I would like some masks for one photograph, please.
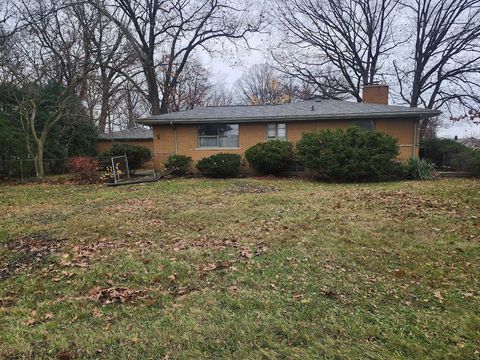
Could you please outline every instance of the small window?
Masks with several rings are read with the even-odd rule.
[[[209,125],[200,125],[198,129],[198,148],[239,148],[239,124],[223,124],[213,125],[207,124]]]
[[[275,123],[273,124],[267,124],[266,131],[266,136],[267,140],[287,140],[286,128],[286,124],[282,123]]]
[[[366,130],[373,131],[375,127],[374,121],[372,120],[356,120],[352,121],[352,123],[353,126],[357,126]]]

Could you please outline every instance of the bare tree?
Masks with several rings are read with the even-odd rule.
[[[232,91],[223,84],[219,83],[217,84],[213,84],[209,89],[206,101],[206,105],[211,106],[228,106],[236,104],[235,98]]]
[[[95,68],[93,73],[89,76],[90,86],[90,92],[93,92],[92,101],[89,107],[93,107],[99,104],[100,108],[97,116],[93,116],[97,125],[98,133],[104,133],[106,129],[107,121],[111,111],[112,99],[115,93],[121,91],[124,87],[124,83],[129,80],[123,75],[128,73],[130,78],[136,70],[135,67],[136,58],[129,45],[125,40],[123,33],[109,20],[94,9],[95,14],[94,21],[85,15],[86,11],[83,6],[76,6],[74,9],[81,24],[87,34],[95,55]]]
[[[22,88],[25,97],[17,98],[17,111],[20,116],[20,120],[25,138],[25,142],[27,150],[34,162],[37,177],[44,178],[44,150],[47,139],[51,130],[67,113],[68,106],[72,95],[68,88],[64,88],[60,91],[52,102],[45,98],[45,94],[42,94],[42,87],[34,86]],[[42,108],[44,116],[40,121],[39,114]]]
[[[9,38],[21,29],[22,25],[17,16],[15,9],[14,3],[10,0],[3,0],[0,4],[0,46]]]
[[[58,7],[54,1],[48,0],[36,0],[32,1],[20,0],[16,8],[21,19],[25,25],[21,41],[14,43],[16,54],[22,58],[24,63],[12,72],[15,85],[21,89],[21,96],[17,96],[17,111],[20,117],[27,149],[30,155],[35,161],[35,167],[38,177],[44,177],[43,161],[45,144],[53,127],[66,117],[69,111],[72,99],[78,93],[92,68],[90,49],[85,43],[86,39],[81,27],[72,15],[70,8]]]
[[[204,105],[208,97],[209,91],[212,86],[209,82],[210,75],[208,71],[201,63],[198,59],[192,57],[191,61],[188,62],[183,72],[180,76],[176,87],[172,93],[169,110],[170,112],[174,111],[187,110]]]
[[[480,0],[409,0],[404,3],[405,8],[409,10],[414,20],[413,27],[415,41],[409,50],[410,60],[395,63],[395,71],[398,81],[400,94],[403,100],[412,107],[422,106],[427,108],[436,109],[451,105],[455,101],[468,108],[478,107],[480,103],[480,79],[478,75],[480,71]],[[428,120],[421,123],[420,134],[424,134],[429,125]]]
[[[275,56],[287,68],[289,73],[295,74],[313,84],[317,84],[320,92],[336,94],[348,93],[358,101],[362,101],[361,92],[363,85],[371,83],[379,76],[383,65],[383,60],[396,45],[393,35],[394,15],[400,0],[280,0],[280,6],[276,7],[275,13],[278,17],[281,29],[285,32],[285,44],[292,49],[287,56]]]
[[[291,102],[291,101],[308,97],[312,95],[313,89],[308,84],[279,71],[266,63],[252,66],[235,84],[235,89],[239,95],[240,102],[248,104],[279,104]]]
[[[95,67],[94,50],[90,43],[91,39],[86,29],[80,23],[74,8],[64,6],[53,0],[19,0],[16,7],[29,35],[36,41],[33,45],[37,52],[30,60],[34,62],[43,62],[43,67],[32,66],[32,70],[40,70],[44,73],[38,73],[34,74],[40,78],[56,76],[54,80],[71,88],[83,100],[85,84],[89,74]],[[25,47],[25,57],[34,54]],[[93,18],[83,20],[92,23]],[[32,48],[32,40],[26,45]],[[91,18],[95,14],[89,14]]]
[[[105,16],[115,23],[129,41],[141,64],[147,85],[147,97],[151,105],[152,114],[168,113],[171,96],[177,85],[180,77],[193,51],[200,47],[206,49],[208,42],[217,39],[227,39],[232,41],[236,39],[244,39],[247,34],[258,30],[260,25],[259,21],[255,21],[247,12],[248,8],[236,8],[225,0],[114,0],[108,4],[99,0],[87,0],[92,4]],[[159,72],[163,72],[162,84],[158,84]]]

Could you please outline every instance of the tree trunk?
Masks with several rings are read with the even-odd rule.
[[[158,115],[163,113],[161,107],[160,108],[159,90],[156,75],[155,67],[152,60],[152,64],[146,64],[144,67],[144,71],[148,87],[148,99],[151,106],[151,111],[153,115]]]
[[[109,101],[108,96],[103,95],[102,98],[101,111],[98,120],[98,133],[101,134],[105,133],[108,114],[109,114]]]
[[[44,149],[44,141],[40,138],[37,145],[37,156],[35,160],[36,160],[37,165],[36,167],[37,177],[41,179],[44,177],[44,165],[43,161]]]
[[[128,117],[127,129],[135,128],[135,122],[134,109],[134,105],[132,99],[131,93],[129,89],[127,89],[126,96],[127,107]]]
[[[105,133],[107,118],[109,114],[110,110],[109,104],[110,98],[110,87],[111,85],[105,70],[103,67],[101,70],[101,91],[102,89],[101,98],[101,111],[98,120],[98,133],[101,134]]]

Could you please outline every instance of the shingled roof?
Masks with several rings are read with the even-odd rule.
[[[152,130],[144,128],[138,127],[140,128],[134,128],[117,131],[107,134],[99,134],[97,138],[100,140],[152,140],[153,138]]]
[[[208,107],[200,107],[190,110],[159,115],[154,115],[140,119],[138,123],[147,125],[158,124],[167,124],[217,123],[234,122],[239,123],[273,121],[329,120],[342,119],[348,120],[353,119],[396,118],[426,118],[438,116],[442,112],[435,110],[364,103],[351,102],[336,100],[312,99],[285,104],[275,105],[243,105]]]

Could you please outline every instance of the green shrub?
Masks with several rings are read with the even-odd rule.
[[[151,159],[151,152],[147,147],[125,144],[113,144],[110,150],[109,150],[103,155],[108,156],[119,156],[126,155],[128,160],[129,169],[134,171],[139,168],[147,161]]]
[[[470,152],[471,156],[467,163],[467,171],[471,172],[475,177],[480,177],[480,150],[476,149],[478,150],[471,150]]]
[[[208,177],[219,178],[235,177],[239,174],[240,160],[241,159],[240,155],[234,154],[220,153],[201,159],[196,165],[197,169],[204,175]]]
[[[174,155],[169,156],[169,157],[165,163],[165,165],[167,169],[172,175],[176,176],[180,176],[184,175],[188,172],[190,165],[192,161],[192,158],[187,156],[174,154]]]
[[[480,177],[480,150],[468,149],[464,151],[455,155],[452,161],[453,166],[456,170],[469,172],[476,177]]]
[[[335,130],[323,130],[319,132],[305,133],[297,145],[298,155],[303,164],[307,167],[336,181],[360,181],[387,180],[397,177],[401,170],[401,165],[395,161],[399,151],[396,138],[378,132],[365,130],[358,127],[353,127],[346,130],[339,129]]]
[[[293,147],[291,143],[287,141],[278,140],[266,141],[268,142],[259,143],[246,150],[245,155],[252,167],[262,174],[273,174],[275,175],[286,169],[293,160],[294,155],[293,151]]]
[[[406,175],[409,179],[420,180],[430,180],[434,178],[433,174],[435,169],[435,165],[431,161],[424,159],[419,159],[418,157],[414,157],[410,159],[405,163],[405,169]]]
[[[447,139],[435,139],[423,140],[420,145],[420,158],[429,160],[434,163],[436,167],[440,168],[451,167],[455,165],[453,161],[457,154],[461,153],[467,150],[467,147],[453,140]]]

